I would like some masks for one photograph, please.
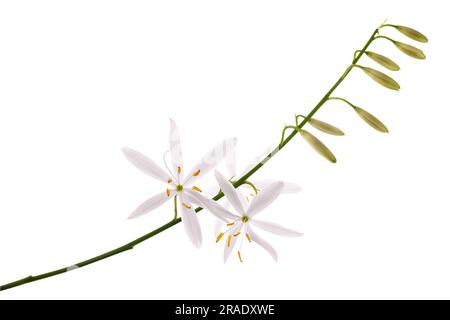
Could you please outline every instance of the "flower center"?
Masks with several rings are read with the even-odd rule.
[[[183,186],[181,184],[177,184],[175,188],[177,192],[182,192],[183,190]]]
[[[247,223],[249,221],[249,217],[247,216],[242,216],[241,220],[243,223]]]

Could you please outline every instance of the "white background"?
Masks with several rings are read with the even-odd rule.
[[[0,283],[66,266],[119,246],[167,222],[173,215],[170,204],[140,219],[126,220],[130,212],[145,199],[162,189],[162,185],[141,174],[126,161],[119,150],[125,145],[137,149],[162,164],[162,154],[168,147],[168,117],[174,117],[180,128],[187,167],[222,138],[236,136],[239,140],[237,149],[240,168],[279,139],[283,124],[292,122],[295,113],[306,113],[316,104],[351,61],[353,51],[360,48],[383,20],[413,27],[430,36],[428,45],[417,44],[389,29],[382,32],[424,49],[428,60],[419,62],[404,55],[386,41],[375,42],[372,49],[396,60],[403,70],[391,75],[403,86],[399,93],[382,88],[356,69],[336,92],[378,116],[391,130],[386,136],[368,127],[346,105],[336,102],[325,104],[316,117],[335,124],[347,133],[345,137],[318,135],[334,152],[339,160],[334,166],[316,155],[298,136],[256,175],[298,182],[304,189],[300,194],[283,196],[260,216],[306,233],[304,237],[292,239],[266,235],[281,256],[277,264],[257,245],[245,245],[243,265],[233,256],[225,266],[222,260],[223,246],[214,244],[214,219],[201,213],[204,240],[203,249],[197,250],[189,243],[180,224],[128,252],[80,270],[0,293],[0,299],[31,298],[253,299],[374,298],[450,298],[450,223],[448,199],[448,122],[449,23],[443,1],[307,1],[238,1],[1,1],[0,14]],[[365,58],[361,64],[376,66]]]

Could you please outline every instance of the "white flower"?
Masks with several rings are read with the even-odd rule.
[[[273,147],[269,147],[262,153],[256,157],[246,166],[244,170],[237,174],[236,150],[232,149],[225,160],[226,177],[232,182],[238,180],[259,163],[275,148]],[[242,192],[247,202],[250,202],[253,197],[261,190],[266,188],[271,184],[278,181],[273,179],[257,179],[255,180],[251,179],[251,182],[244,183],[239,188]],[[280,193],[283,194],[293,194],[301,191],[301,187],[294,183],[283,181],[283,187]],[[208,197],[211,198],[217,194],[220,190],[220,186],[216,186],[207,189],[203,194]],[[222,220],[216,220],[214,231],[216,234],[223,229],[225,222]],[[221,203],[224,208],[228,210],[232,207],[230,203],[225,197]]]
[[[253,226],[280,236],[293,237],[302,236],[303,234],[286,228],[280,225],[273,223],[260,220],[253,218],[271,204],[280,194],[284,187],[284,182],[275,182],[270,184],[259,192],[250,203],[247,202],[242,193],[231,184],[220,172],[216,171],[215,174],[218,184],[237,214],[235,214],[224,208],[214,201],[203,196],[196,197],[202,204],[206,208],[215,215],[223,220],[228,219],[227,230],[218,235],[216,242],[218,242],[226,235],[226,239],[224,257],[224,261],[226,262],[237,242],[240,241],[240,245],[237,254],[242,263],[242,256],[241,252],[243,243],[245,239],[251,242],[255,242],[267,251],[276,261],[278,256],[273,247],[256,233],[253,229]]]
[[[166,164],[167,171],[163,169],[153,161],[144,155],[134,150],[127,148],[123,148],[123,153],[128,160],[142,172],[166,184],[166,187],[164,191],[148,199],[135,209],[129,218],[134,218],[145,214],[157,208],[173,197],[177,196],[182,221],[186,232],[193,244],[197,247],[201,247],[202,237],[199,222],[193,207],[195,203],[195,193],[203,192],[194,184],[198,178],[202,177],[224,159],[228,153],[235,147],[236,142],[236,138],[230,138],[223,141],[209,151],[193,169],[186,175],[184,175],[180,137],[176,124],[171,118],[170,123],[170,152],[173,169],[173,173]]]

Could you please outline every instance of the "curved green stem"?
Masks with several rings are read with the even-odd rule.
[[[296,126],[300,125],[298,123],[298,119],[301,118],[305,118],[307,117],[301,114],[297,115],[296,116]]]
[[[392,27],[397,28],[397,26],[396,25],[388,24],[383,24],[378,28],[380,29],[386,27]]]
[[[356,50],[354,53],[354,60],[355,58],[361,51],[362,50],[360,50]]]
[[[345,102],[347,104],[353,108],[357,107],[356,106],[347,100],[343,98],[339,97],[329,97],[328,101],[329,100],[337,100]]]
[[[395,44],[396,42],[396,41],[386,36],[380,35],[379,35],[375,37],[374,38],[373,40],[381,39],[385,39]]]
[[[246,181],[241,184],[243,185],[245,184],[251,187],[255,193],[256,194],[258,194],[259,190],[257,188],[253,183],[249,181]]]
[[[105,259],[115,255],[132,249],[137,245],[170,228],[181,222],[181,218],[176,218],[156,229],[122,246],[92,258],[73,265],[35,276],[29,276],[25,278],[0,286],[0,291],[9,289],[29,283],[51,277],[74,270]],[[340,77],[311,111],[304,118],[301,123],[294,127],[296,129],[284,139],[284,129],[283,132],[283,138],[280,144],[261,161],[257,164],[239,179],[232,184],[237,187],[243,184],[266,163],[271,159],[291,141],[296,136],[298,132],[328,100],[331,95],[344,80],[376,37],[379,29],[376,29],[359,53],[353,60],[351,64]],[[216,201],[225,196],[221,191],[212,199]],[[196,208],[196,212],[202,211],[202,208]]]

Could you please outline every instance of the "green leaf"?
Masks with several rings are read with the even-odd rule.
[[[415,47],[398,41],[394,41],[395,46],[401,51],[410,57],[422,60],[426,59],[426,57],[422,50],[419,49]]]
[[[396,29],[403,34],[411,39],[422,43],[426,43],[428,42],[428,38],[424,35],[418,31],[414,29],[404,26],[395,26]]]
[[[301,135],[310,146],[317,152],[332,163],[336,163],[336,159],[332,152],[318,139],[313,135],[307,131],[305,130],[298,130]]]
[[[400,85],[393,79],[387,75],[381,72],[371,68],[365,67],[361,67],[360,65],[360,67],[368,76],[381,85],[389,89],[398,91],[400,89]]]
[[[343,136],[344,134],[345,133],[338,128],[334,126],[323,121],[312,118],[308,121],[310,125],[316,129],[328,134],[338,136]]]
[[[365,54],[370,58],[382,66],[392,71],[396,71],[400,70],[400,68],[395,62],[388,58],[384,56],[374,52],[366,51]]]
[[[388,129],[383,123],[370,113],[363,109],[359,107],[354,107],[355,112],[369,125],[373,128],[383,133],[389,133]]]

